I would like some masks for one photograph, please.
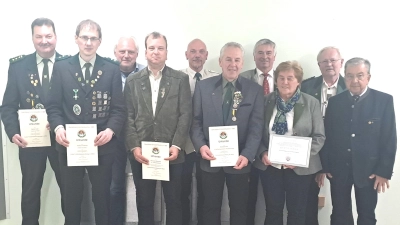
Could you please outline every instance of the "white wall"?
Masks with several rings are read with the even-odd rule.
[[[397,2],[392,0],[371,1],[365,0],[276,0],[204,0],[124,1],[120,0],[108,1],[33,1],[23,0],[0,2],[0,21],[2,21],[0,65],[0,97],[2,98],[6,83],[9,58],[22,54],[28,54],[34,51],[31,40],[30,25],[36,17],[49,17],[55,22],[58,39],[58,51],[62,54],[76,54],[78,49],[74,42],[75,27],[81,20],[89,18],[99,23],[103,32],[103,40],[98,52],[102,56],[113,57],[113,46],[121,34],[133,34],[140,42],[139,62],[145,63],[144,56],[144,36],[153,31],[158,31],[166,35],[168,41],[169,57],[167,64],[175,69],[185,68],[187,64],[184,54],[187,44],[192,38],[202,38],[208,46],[209,56],[206,66],[210,69],[220,71],[218,64],[218,53],[223,44],[229,41],[240,42],[246,49],[245,64],[244,69],[254,68],[251,52],[255,42],[262,38],[269,38],[276,42],[278,53],[276,61],[298,60],[304,68],[306,78],[320,74],[316,61],[316,55],[321,48],[330,45],[339,47],[345,60],[357,56],[368,58],[372,62],[370,87],[392,94],[395,99],[395,111],[400,112],[398,85],[396,85],[399,45],[394,41],[400,39],[397,23],[400,19]],[[20,207],[21,179],[17,148],[8,142],[7,146],[8,172],[10,195],[10,220],[0,221],[0,225],[17,225],[21,222]],[[379,225],[389,225],[398,223],[400,216],[395,209],[400,199],[400,181],[397,173],[400,169],[400,163],[396,163],[390,190],[384,194],[380,194],[376,212]],[[58,194],[54,177],[49,170],[46,174],[43,190],[41,222],[48,225],[61,224],[63,220],[60,211]],[[324,187],[322,192],[327,198],[326,205],[320,212],[320,225],[328,225],[331,208],[328,188]]]

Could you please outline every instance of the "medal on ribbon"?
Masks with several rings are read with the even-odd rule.
[[[233,102],[232,117],[232,121],[236,121],[237,120],[236,113],[237,109],[243,98],[243,97],[240,91],[235,91],[237,92],[234,92],[233,98]]]

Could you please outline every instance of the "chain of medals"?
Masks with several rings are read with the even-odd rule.
[[[232,121],[236,121],[237,120],[236,113],[237,109],[239,105],[242,101],[243,97],[240,91],[236,91],[235,93],[234,91],[233,102],[232,117]]]

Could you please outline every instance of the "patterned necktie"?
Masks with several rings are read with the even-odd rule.
[[[42,89],[45,96],[47,96],[47,95],[49,88],[50,84],[49,83],[49,69],[48,65],[49,59],[42,59],[42,61],[44,65],[42,75]]]
[[[266,95],[270,93],[270,86],[268,80],[268,78],[269,74],[263,74],[264,77],[263,84],[264,95]]]
[[[223,105],[223,116],[224,124],[225,124],[229,116],[229,113],[231,109],[232,101],[232,92],[233,84],[230,82],[229,81],[226,85],[227,90],[226,91],[224,98]]]
[[[200,79],[202,76],[200,73],[196,72],[195,77],[196,77],[196,81],[200,81],[202,79]]]
[[[86,67],[85,74],[85,78],[86,84],[89,84],[91,74],[90,76],[90,69],[89,69],[91,65],[91,63],[86,63],[85,62],[84,67]]]

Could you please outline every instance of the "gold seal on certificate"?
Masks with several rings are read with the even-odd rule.
[[[300,167],[304,167],[308,168],[309,164],[311,146],[312,142],[312,138],[310,137],[291,136],[271,134],[269,144],[268,156],[271,162],[274,164],[288,165]]]
[[[51,146],[50,135],[49,131],[46,127],[47,123],[47,115],[45,109],[22,109],[18,111],[19,117],[21,136],[28,142],[27,147],[42,147]]]
[[[209,134],[210,150],[216,159],[210,161],[210,167],[216,167],[235,166],[239,156],[238,137],[237,125],[233,126],[225,126],[209,127]]]
[[[142,155],[149,160],[149,165],[142,164],[142,178],[145,179],[169,181],[169,161],[164,159],[169,157],[169,143],[157,142],[148,142],[142,141]]]
[[[98,166],[98,147],[94,145],[94,141],[97,135],[97,124],[66,124],[66,136],[69,142],[69,146],[67,149],[67,166]]]

